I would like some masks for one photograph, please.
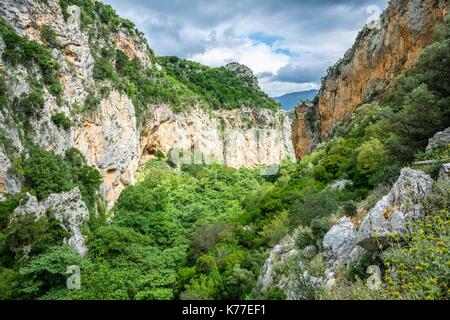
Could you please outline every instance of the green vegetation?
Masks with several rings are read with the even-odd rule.
[[[66,117],[64,113],[60,112],[53,114],[51,118],[52,122],[58,127],[61,127],[65,130],[69,130],[73,124],[72,120],[70,118]]]
[[[184,84],[191,90],[201,95],[206,102],[214,109],[232,109],[245,107],[277,109],[279,104],[263,92],[253,87],[252,83],[252,79],[243,77],[236,76],[235,72],[228,70],[224,67],[216,68],[211,68],[192,61],[182,59],[175,57],[162,57],[158,59],[161,64],[167,70],[168,74],[172,76]]]
[[[88,0],[59,0],[63,15],[66,20],[70,16],[67,10],[70,5],[75,5],[79,7],[81,12],[81,18],[82,28],[86,28],[93,25],[98,21],[106,28],[116,32],[119,28],[123,28],[132,34],[140,34],[131,21],[118,16],[113,8],[109,5],[104,4],[100,1]]]
[[[148,69],[141,65],[137,58],[130,60],[122,50],[109,50],[103,49],[100,56],[96,58],[93,73],[94,78],[99,81],[106,80],[110,81],[114,88],[128,95],[132,100],[135,107],[138,119],[142,122],[147,111],[147,106],[152,103],[166,103],[172,106],[173,109],[177,111],[183,110],[196,104],[205,105],[201,97],[191,91],[185,86],[162,71],[155,68]],[[86,100],[85,104],[89,103]]]
[[[394,245],[392,250],[383,254],[384,262],[386,269],[384,280],[386,281],[387,285],[386,291],[395,299],[422,300],[448,300],[450,297],[450,276],[449,271],[450,265],[450,235],[449,233],[450,217],[449,211],[443,210],[430,213],[423,221],[416,222],[411,226],[417,231],[413,231],[406,240],[406,245],[398,244]],[[395,272],[398,276],[393,276]]]
[[[58,49],[61,47],[60,46],[56,38],[57,36],[54,30],[49,26],[43,26],[41,30],[40,31],[42,39],[44,40],[48,47],[52,48],[56,48]]]
[[[44,149],[35,147],[30,150],[28,159],[22,155],[18,157],[12,168],[14,173],[23,179],[24,185],[23,191],[29,192],[35,195],[40,200],[47,198],[50,194],[68,191],[78,186],[86,203],[92,207],[96,200],[96,192],[100,185],[101,181],[101,177],[98,171],[87,165],[83,155],[76,149],[68,149],[64,158]]]
[[[2,58],[7,62],[14,66],[19,65],[19,64],[27,67],[31,67],[33,63],[37,64],[41,72],[43,82],[48,88],[49,92],[55,95],[59,95],[62,90],[59,80],[58,72],[59,68],[57,61],[53,58],[49,49],[35,41],[31,41],[19,35],[2,19],[0,19],[0,35],[4,42],[6,47],[3,53]]]
[[[286,295],[273,286],[261,291],[257,284],[263,264],[270,250],[287,236],[295,235],[295,246],[299,251],[310,245],[314,245],[319,252],[294,256],[278,274],[293,274],[297,280],[294,289],[299,297],[307,299],[351,298],[426,299],[449,299],[449,185],[445,182],[436,183],[432,194],[422,202],[425,218],[412,224],[415,231],[401,242],[393,238],[391,248],[375,258],[365,256],[337,274],[335,289],[315,288],[305,278],[299,267],[299,258],[310,275],[323,276],[325,265],[321,245],[324,236],[334,221],[344,215],[358,219],[358,208],[370,209],[395,181],[402,167],[415,165],[415,159],[444,161],[450,147],[444,145],[428,152],[424,151],[428,139],[437,131],[446,128],[450,122],[448,90],[450,83],[448,75],[450,25],[439,30],[440,38],[436,43],[425,49],[412,69],[399,78],[390,98],[382,104],[358,106],[350,121],[337,129],[335,136],[298,163],[283,162],[279,175],[262,177],[258,170],[234,169],[219,165],[185,165],[175,171],[161,152],[138,172],[136,185],[126,187],[112,211],[111,222],[107,223],[104,215],[94,216],[101,179],[99,172],[88,166],[81,153],[75,149],[68,149],[64,157],[34,146],[16,157],[11,170],[23,183],[22,193],[11,195],[0,203],[0,298],[31,299],[248,299],[252,298],[281,299]],[[112,87],[128,94],[135,104],[138,117],[142,121],[150,102],[168,103],[178,111],[198,103],[207,108],[276,107],[276,103],[252,87],[248,80],[222,68],[209,68],[171,56],[158,60],[167,71],[143,67],[137,59],[130,60],[123,51],[103,49],[95,55],[94,77],[103,90],[92,90],[86,98],[83,110],[94,110]],[[68,235],[49,211],[37,219],[27,215],[11,220],[13,211],[24,199],[24,192],[29,192],[41,200],[51,194],[70,190],[78,186],[91,212],[91,221],[85,233],[88,249],[86,257],[79,256],[62,241]],[[39,65],[47,87],[56,84],[45,80],[49,74],[57,78],[49,52],[35,43],[20,38],[2,22],[0,32],[6,43],[5,59],[14,65],[31,60]],[[105,27],[116,28],[127,25],[110,7],[86,0],[60,0],[63,8],[75,3],[82,8],[82,19],[85,26],[98,17]],[[15,111],[28,117],[37,117],[44,104],[43,87],[12,100]],[[369,290],[365,284],[367,265],[382,264],[383,281],[379,290]],[[79,265],[82,272],[82,290],[69,291],[65,286],[67,265]],[[72,121],[61,114],[55,114],[51,118],[56,125],[68,130]],[[344,178],[353,182],[340,189],[330,188],[330,183]],[[16,152],[4,135],[0,131],[0,141],[7,152]],[[7,96],[5,81],[0,78],[0,90]],[[436,166],[420,168],[435,173]]]

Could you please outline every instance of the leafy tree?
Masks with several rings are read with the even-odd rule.
[[[71,190],[74,186],[72,182],[70,168],[63,160],[63,159],[44,149],[40,148],[34,148],[30,153],[30,157],[24,161],[23,169],[25,182],[25,186],[35,192],[38,199],[40,200],[44,199],[53,193],[58,193]]]
[[[372,139],[362,144],[357,150],[358,155],[357,158],[357,168],[363,173],[370,177],[369,181],[374,184],[378,181],[388,160],[387,158],[387,154],[383,145],[378,139]]]
[[[54,291],[64,289],[66,290],[58,291],[63,295],[58,298],[66,298],[68,291],[66,288],[66,281],[68,276],[67,271],[68,266],[76,265],[82,267],[86,264],[80,256],[76,254],[72,247],[65,245],[55,246],[49,248],[44,252],[19,269],[19,273],[23,278],[20,290],[27,299],[36,298]]]
[[[52,115],[51,119],[54,124],[58,127],[62,127],[65,130],[67,130],[71,128],[73,124],[73,122],[67,117],[66,117],[64,113],[60,112]]]
[[[329,217],[331,214],[335,213],[338,208],[338,204],[332,191],[324,190],[319,192],[306,194],[306,195],[302,201],[298,201],[291,212],[291,218],[295,223],[299,223],[306,226],[310,224],[315,218]]]

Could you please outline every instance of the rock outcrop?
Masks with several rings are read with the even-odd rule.
[[[108,96],[100,102],[99,108],[99,112],[88,118],[84,119],[82,125],[75,131],[74,138],[75,145],[85,156],[89,164],[95,166],[100,172],[103,177],[103,182],[101,189],[103,195],[108,204],[112,204],[117,200],[121,192],[126,186],[134,183],[134,174],[138,168],[140,139],[136,119],[134,105],[126,95],[113,91]]]
[[[270,285],[274,285],[278,287],[286,292],[288,292],[289,279],[280,275],[277,269],[283,266],[286,262],[288,258],[293,256],[299,251],[295,249],[295,241],[290,237],[289,237],[277,245],[273,248],[264,264],[262,273],[260,277],[259,282],[263,290],[267,289]]]
[[[141,140],[141,162],[149,159],[159,150],[166,154],[174,149],[186,152],[196,151],[203,156],[203,162],[213,161],[226,164],[234,168],[278,164],[284,159],[288,158],[294,160],[295,156],[291,140],[291,123],[285,111],[272,111],[265,109],[252,109],[224,110],[207,113],[199,108],[185,112],[175,113],[166,105],[155,106],[144,129],[145,134]]]
[[[28,194],[21,202],[20,206],[15,209],[12,215],[12,219],[20,215],[31,215],[38,219],[48,212],[53,215],[61,223],[61,227],[70,233],[72,236],[64,241],[73,247],[79,255],[85,255],[87,251],[84,238],[81,232],[82,227],[89,221],[89,212],[85,204],[81,198],[81,194],[78,188],[76,188],[68,192],[57,194],[51,194],[46,200],[39,202],[35,197]]]
[[[357,231],[355,226],[348,217],[343,217],[332,227],[324,237],[323,242],[324,257],[326,261],[328,269],[331,271],[335,271],[349,262],[351,258],[351,254],[356,245],[356,235]]]
[[[372,251],[383,249],[388,245],[391,237],[396,235],[401,236],[408,231],[408,222],[416,219],[424,214],[421,210],[420,202],[432,189],[434,181],[430,177],[421,171],[406,168],[402,170],[399,178],[393,186],[388,195],[384,196],[369,212],[362,222],[357,234],[357,244],[367,250]]]
[[[442,181],[449,181],[450,179],[450,163],[448,163],[443,165],[439,173],[439,180]]]
[[[302,159],[306,155],[310,153],[319,142],[320,138],[318,125],[317,118],[317,108],[311,103],[303,103],[295,108],[295,117],[292,130],[292,138],[295,151],[295,154],[298,159]]]
[[[236,73],[237,73],[238,77],[242,77],[250,79],[252,85],[254,89],[259,89],[259,83],[257,77],[254,75],[252,70],[248,67],[242,64],[235,62],[233,62],[226,65],[225,64],[225,68]]]
[[[437,133],[430,139],[426,149],[427,152],[429,152],[436,148],[437,146],[444,145],[450,145],[450,127],[445,130]]]
[[[392,0],[378,22],[364,29],[359,35],[354,45],[334,67],[330,68],[322,83],[318,98],[316,122],[319,128],[317,132],[322,141],[328,139],[336,127],[348,118],[356,106],[365,102],[381,100],[388,94],[397,76],[412,66],[415,60],[423,48],[429,45],[435,40],[434,31],[436,26],[444,21],[444,17],[449,13],[450,4],[448,0]],[[315,143],[315,135],[309,132],[308,123],[299,118],[294,131],[303,139],[298,139],[296,143],[297,156],[301,158]]]

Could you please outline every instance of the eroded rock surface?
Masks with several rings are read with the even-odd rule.
[[[303,107],[299,107],[300,111],[300,118],[296,123],[295,133],[303,139],[297,139],[296,150],[298,158],[302,157],[317,144],[316,134],[323,141],[328,139],[338,125],[349,118],[355,107],[361,103],[377,101],[385,97],[390,91],[396,77],[411,67],[423,48],[434,42],[436,25],[442,23],[450,8],[449,0],[392,0],[378,22],[370,28],[365,28],[359,35],[355,44],[333,68],[328,73],[325,77],[318,95],[317,112],[314,120],[317,125],[317,130],[310,131],[310,122],[302,120]]]
[[[65,242],[73,247],[79,255],[85,255],[87,251],[85,244],[85,240],[81,232],[82,227],[89,221],[89,212],[84,202],[81,198],[80,189],[76,188],[67,192],[56,194],[51,194],[46,200],[39,202],[35,197],[28,194],[27,197],[22,200],[20,206],[15,209],[12,215],[12,219],[20,215],[33,215],[37,219],[38,219],[48,212],[48,213],[53,215],[61,223],[61,227],[70,232],[71,237],[65,240]]]
[[[358,245],[369,251],[378,250],[383,248],[388,245],[389,237],[395,235],[402,235],[408,232],[407,223],[424,215],[421,210],[420,202],[432,189],[434,181],[429,176],[421,171],[406,168],[402,170],[399,178],[394,185],[388,195],[384,196],[369,212],[362,222],[357,235],[357,241]]]
[[[343,217],[332,227],[324,237],[323,242],[324,257],[328,267],[331,271],[335,271],[349,262],[351,257],[351,254],[356,245],[356,235],[357,231],[355,226],[348,217]]]

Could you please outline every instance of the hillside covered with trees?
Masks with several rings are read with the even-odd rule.
[[[368,104],[359,106],[350,121],[340,127],[334,137],[298,163],[284,162],[276,176],[263,177],[258,170],[243,169],[237,170],[216,164],[208,166],[184,165],[180,171],[174,171],[163,155],[147,163],[138,173],[138,183],[125,189],[113,210],[112,223],[107,222],[105,214],[91,216],[89,229],[85,231],[89,253],[84,257],[78,256],[69,245],[60,244],[65,232],[55,224],[51,211],[37,220],[27,219],[11,224],[7,221],[26,191],[43,198],[48,194],[71,189],[59,181],[79,186],[85,199],[92,204],[99,177],[91,168],[85,166],[82,156],[73,150],[63,158],[37,148],[29,158],[16,164],[17,173],[24,176],[26,189],[0,204],[0,298],[5,299],[244,299],[252,298],[279,299],[286,297],[280,289],[273,287],[263,291],[258,289],[258,278],[271,248],[296,229],[300,230],[295,241],[299,249],[311,244],[319,248],[317,255],[303,260],[313,273],[323,272],[324,264],[321,248],[323,236],[340,216],[348,216],[355,220],[361,207],[369,209],[381,198],[398,178],[401,168],[412,165],[436,178],[441,165],[448,162],[450,145],[441,145],[425,152],[429,137],[449,126],[450,19],[447,25],[438,29],[439,40],[424,50],[414,66],[398,79],[390,98],[382,104]],[[337,291],[331,293],[325,289],[313,289],[300,283],[297,289],[310,299],[338,298],[449,299],[449,245],[450,190],[447,179],[435,184],[433,191],[424,201],[425,220],[417,222],[418,231],[375,258],[382,265],[383,281],[380,291],[371,291],[364,287],[365,268],[374,261],[360,261],[340,275]],[[185,68],[202,68],[195,64],[168,58],[165,63],[184,63],[168,72],[181,78],[190,91],[202,87],[205,80],[179,71]],[[70,291],[65,288],[66,265],[79,265],[83,270],[83,285],[81,290]],[[228,97],[202,89],[202,96],[212,104]],[[344,179],[353,182],[341,190],[328,187],[332,182]],[[206,77],[215,78],[219,71],[209,70]],[[392,278],[393,269],[402,276]],[[128,69],[126,64],[113,72]],[[420,160],[433,160],[422,165]]]

